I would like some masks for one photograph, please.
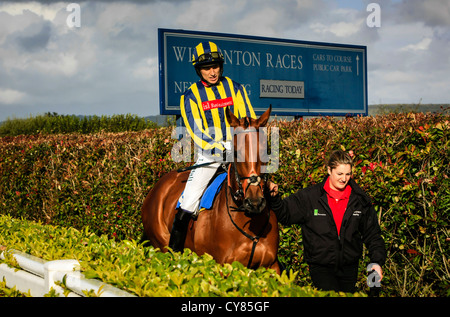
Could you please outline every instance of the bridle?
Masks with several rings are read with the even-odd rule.
[[[225,194],[226,198],[227,212],[232,223],[239,232],[252,241],[252,248],[247,266],[249,269],[253,259],[257,244],[270,221],[270,211],[266,206],[267,214],[267,218],[265,223],[257,235],[253,236],[246,232],[235,223],[230,212],[230,207],[234,211],[238,211],[243,212],[247,214],[244,207],[242,202],[246,192],[250,186],[259,186],[265,197],[266,186],[262,187],[261,180],[264,180],[265,185],[269,179],[269,173],[262,173],[261,175],[253,174],[246,176],[242,176],[238,173],[236,164],[236,160],[234,158],[233,162],[228,165],[228,186],[225,186]],[[235,192],[231,192],[232,197],[235,203],[239,207],[230,206],[228,196],[228,188],[232,191],[231,180],[230,182],[231,169],[233,166],[235,181],[238,187],[238,188]],[[248,180],[248,183],[244,190],[241,182],[247,180]],[[245,131],[239,133],[243,133],[248,132],[246,129]]]
[[[266,186],[262,187],[261,180],[263,180],[266,185],[270,177],[268,173],[261,173],[261,175],[253,174],[244,177],[239,175],[237,171],[236,162],[234,161],[228,165],[228,188],[232,189],[230,178],[231,173],[231,169],[233,166],[235,181],[239,189],[231,193],[235,202],[240,202],[243,200],[245,193],[251,185],[255,186],[259,186],[259,187],[264,194],[267,188]],[[243,189],[242,181],[248,180],[247,186]],[[242,209],[238,211],[243,211]]]
[[[231,174],[231,167],[233,168],[234,172],[235,181],[238,187],[238,188],[232,195],[235,202],[240,202],[244,197],[246,192],[251,185],[255,186],[259,186],[264,195],[267,188],[266,186],[262,187],[261,180],[263,180],[265,185],[271,176],[267,173],[260,173],[260,175],[253,173],[247,176],[243,176],[239,175],[236,164],[236,157],[228,167],[228,187],[232,188],[230,176]],[[234,131],[234,134],[238,134],[254,132],[255,131],[248,129],[240,131]],[[248,180],[247,185],[244,190],[242,183],[246,180]]]

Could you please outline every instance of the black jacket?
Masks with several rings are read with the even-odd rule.
[[[331,210],[328,204],[327,195],[324,189],[325,180],[321,183],[302,189],[282,200],[279,195],[271,199],[271,206],[277,216],[279,222],[284,225],[301,224],[304,248],[304,257],[307,263],[336,267],[358,263],[361,257],[364,243],[368,250],[371,263],[384,264],[386,257],[385,245],[381,235],[381,231],[377,220],[376,213],[369,198],[353,179],[348,182],[352,189],[347,208],[343,217],[339,237]]]

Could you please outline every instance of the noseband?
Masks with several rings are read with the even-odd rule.
[[[234,201],[241,201],[244,197],[245,193],[250,185],[255,186],[259,186],[264,193],[266,186],[262,187],[261,180],[264,180],[265,185],[269,179],[269,174],[267,173],[259,175],[253,174],[249,176],[245,177],[240,176],[237,171],[236,164],[234,161],[228,167],[228,185],[231,189],[230,175],[231,169],[232,164],[233,166],[235,179],[237,186],[238,184],[238,189],[232,194]],[[242,183],[244,180],[248,180],[248,183],[244,190]]]
[[[269,179],[269,173],[260,174],[262,175],[253,174],[244,177],[239,175],[236,164],[236,160],[233,160],[232,164],[233,166],[235,179],[238,189],[232,194],[234,201],[241,201],[244,197],[245,193],[250,185],[255,186],[259,186],[263,194],[266,187],[261,187],[261,180],[264,180],[264,185]],[[256,132],[249,128],[246,121],[246,130],[240,131],[234,131],[234,134],[238,134]],[[231,190],[230,174],[231,164],[229,164],[228,169],[228,185]],[[244,180],[248,180],[248,183],[244,190],[242,184]]]

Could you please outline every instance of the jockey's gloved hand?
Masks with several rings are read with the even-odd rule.
[[[232,148],[231,141],[225,141],[227,142],[222,141],[221,143],[222,145],[225,149],[225,151],[223,151],[223,160],[225,163],[229,162],[233,162],[233,157],[234,153],[232,152]]]

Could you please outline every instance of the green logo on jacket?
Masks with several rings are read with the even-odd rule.
[[[314,216],[326,216],[326,213],[319,213],[319,210],[318,209],[314,209]]]

